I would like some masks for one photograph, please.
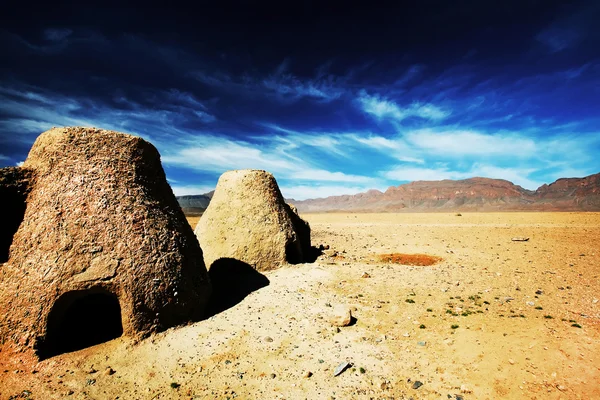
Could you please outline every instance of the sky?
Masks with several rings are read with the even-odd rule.
[[[54,126],[94,126],[138,135],[157,146],[169,181],[176,195],[199,194],[213,190],[220,175],[227,170],[248,168],[272,171],[286,198],[302,199],[379,190],[417,180],[463,179],[477,176],[504,179],[531,190],[562,177],[583,177],[600,171],[600,1],[505,0],[421,1],[385,3],[363,2],[371,7],[348,6],[349,2],[199,2],[193,7],[152,8],[147,6],[101,8],[66,2],[33,5],[29,2],[12,2],[0,14],[0,167],[19,165],[40,133]]]

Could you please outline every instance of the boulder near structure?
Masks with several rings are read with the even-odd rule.
[[[90,128],[53,128],[38,137],[20,171],[5,171],[0,182],[0,193],[9,193],[12,206],[21,221],[3,234],[6,257],[0,267],[0,344],[12,342],[20,350],[32,349],[42,358],[96,344],[122,335],[141,336],[201,317],[211,292],[211,288],[201,249],[166,180],[157,148],[140,138],[116,132]]]
[[[299,263],[306,262],[311,250],[310,239],[310,228],[284,200],[274,177],[268,172],[260,170],[236,170],[225,172],[219,179],[212,200],[196,227],[195,232],[204,251],[204,261],[209,269],[218,259],[234,259],[248,264],[258,271],[265,271],[274,269],[285,263]]]

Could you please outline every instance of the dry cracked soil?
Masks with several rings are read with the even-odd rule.
[[[518,399],[600,399],[600,213],[476,213],[352,214],[303,214],[312,227],[312,243],[331,246],[315,263],[292,265],[264,274],[263,282],[205,320],[169,330],[137,342],[125,337],[39,362],[21,353],[0,352],[0,398],[65,399]],[[442,260],[430,266],[404,266],[379,255],[396,253],[438,256]],[[349,326],[335,327],[330,319],[339,309],[350,310],[354,319]],[[348,367],[336,377],[335,368],[346,362]],[[516,237],[528,237],[529,241],[512,241]]]

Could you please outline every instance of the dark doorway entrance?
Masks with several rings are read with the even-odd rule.
[[[57,300],[49,315],[48,320],[46,340],[38,347],[38,354],[41,359],[47,358],[64,353],[78,350],[108,341],[121,336],[123,332],[120,306],[116,296],[102,288],[95,288],[87,290],[66,292]]]

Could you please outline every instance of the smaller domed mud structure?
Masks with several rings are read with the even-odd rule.
[[[215,261],[225,258],[245,262],[258,271],[274,270],[284,263],[300,263],[308,261],[311,253],[309,224],[300,218],[294,208],[285,203],[273,174],[260,170],[236,170],[226,172],[220,177],[211,202],[198,223],[195,232],[203,249],[205,262],[209,270]]]
[[[22,168],[0,169],[0,194],[9,208],[2,211],[11,218],[8,225],[2,224],[0,249],[5,256],[0,265],[0,344],[12,343],[20,350],[33,349],[41,359],[103,342],[122,335],[141,336],[202,317],[211,289],[201,249],[167,182],[156,148],[140,138],[116,132],[90,128],[55,128],[40,135],[34,144]]]

